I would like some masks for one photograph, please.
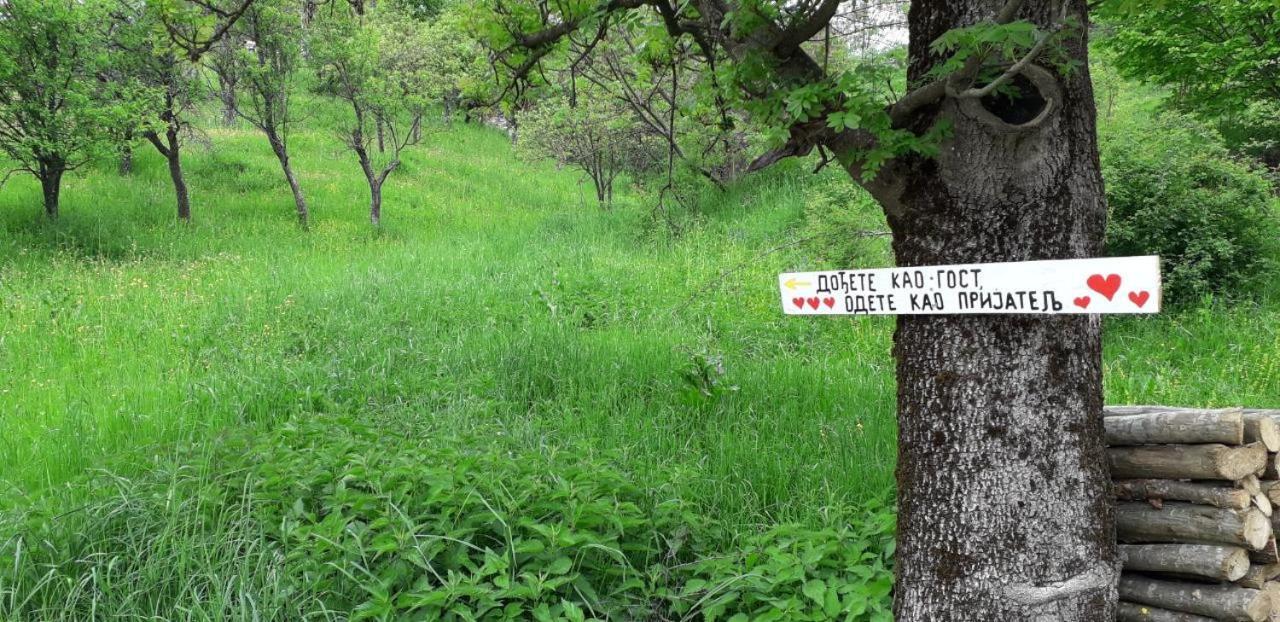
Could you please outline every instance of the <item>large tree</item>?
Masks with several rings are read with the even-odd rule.
[[[1088,11],[1084,0],[1040,2],[1017,0],[918,0],[910,4],[906,95],[888,100],[855,72],[830,72],[806,49],[850,3],[845,0],[493,0],[476,30],[493,49],[495,64],[517,95],[547,72],[544,64],[574,61],[564,50],[570,38],[585,48],[608,34],[610,25],[657,22],[667,38],[691,40],[723,87],[729,105],[785,132],[785,144],[756,161],[758,166],[817,149],[832,156],[882,204],[892,232],[898,266],[1091,257],[1101,254],[1106,211],[1096,146],[1094,102],[1087,64]],[[899,621],[994,620],[1102,621],[1114,618],[1117,564],[1102,438],[1101,322],[1090,316],[939,316],[900,317],[895,335],[899,432],[899,536],[895,614]]]

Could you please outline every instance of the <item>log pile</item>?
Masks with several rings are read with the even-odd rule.
[[[1205,621],[1280,622],[1280,558],[1276,537],[1280,529],[1280,468],[1280,410],[1175,408],[1159,406],[1117,406],[1104,409],[1104,424],[1116,506],[1116,528],[1124,567],[1119,586],[1120,604],[1117,621],[1188,622]]]

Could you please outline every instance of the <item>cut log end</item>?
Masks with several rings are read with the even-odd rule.
[[[1255,412],[1244,414],[1244,433],[1245,443],[1260,442],[1264,444],[1270,452],[1280,451],[1280,424],[1269,414]]]

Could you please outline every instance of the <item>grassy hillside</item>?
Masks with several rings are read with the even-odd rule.
[[[456,124],[434,130],[389,182],[381,232],[367,225],[364,189],[356,163],[331,133],[317,126],[294,137],[295,165],[314,211],[312,232],[295,228],[289,193],[263,139],[244,128],[211,130],[186,161],[194,202],[194,225],[176,225],[163,160],[141,149],[133,177],[120,178],[108,163],[67,181],[62,221],[42,223],[36,185],[13,180],[0,191],[0,500],[10,525],[43,525],[46,551],[31,553],[0,534],[0,560],[26,569],[0,581],[0,615],[98,616],[83,603],[163,615],[168,607],[200,605],[190,619],[216,619],[215,611],[245,610],[246,594],[272,594],[278,606],[338,607],[392,598],[363,591],[358,571],[317,584],[316,570],[277,550],[282,513],[325,520],[305,499],[335,494],[330,471],[375,480],[404,468],[404,503],[425,503],[422,477],[455,463],[453,452],[503,457],[528,467],[513,473],[481,460],[477,485],[508,491],[548,474],[568,473],[617,472],[618,481],[565,493],[630,500],[619,486],[638,485],[638,507],[675,500],[695,514],[675,520],[707,552],[750,549],[748,539],[793,522],[802,529],[845,528],[892,491],[894,453],[892,319],[784,318],[776,307],[773,275],[782,270],[831,268],[887,260],[883,237],[851,241],[846,228],[884,229],[879,216],[833,170],[812,177],[803,166],[784,166],[699,201],[672,231],[652,214],[651,198],[631,191],[611,213],[596,209],[573,172],[516,159],[503,133]],[[1280,405],[1280,310],[1262,302],[1230,306],[1210,301],[1195,309],[1155,317],[1108,320],[1105,362],[1109,402]],[[113,555],[134,565],[113,587],[85,569],[102,568]],[[290,574],[320,592],[301,599],[285,579]],[[86,507],[93,509],[50,523],[43,518]],[[701,567],[711,578],[742,569]],[[709,605],[695,589],[683,604]],[[386,560],[385,551],[356,555],[361,560]],[[713,519],[724,531],[696,527]]]
[[[534,445],[580,438],[644,470],[686,466],[699,472],[699,498],[743,516],[812,516],[818,507],[886,490],[893,456],[887,321],[795,322],[777,314],[770,273],[800,264],[792,252],[755,257],[765,248],[788,241],[805,201],[803,178],[779,175],[743,186],[677,240],[649,226],[638,198],[609,215],[583,204],[574,174],[515,161],[503,135],[486,129],[460,126],[436,133],[392,179],[385,232],[372,232],[366,222],[358,168],[324,131],[299,136],[297,164],[317,213],[312,233],[296,230],[270,154],[257,136],[243,131],[212,131],[213,149],[193,151],[189,166],[196,206],[194,227],[172,224],[162,161],[146,153],[133,180],[96,170],[67,187],[66,219],[55,225],[36,224],[33,188],[16,184],[1,195],[5,229],[5,394],[8,405],[0,454],[6,481],[23,493],[58,484],[126,448],[160,453],[174,439],[198,438],[243,423],[269,426],[292,415],[319,412],[426,419],[450,430],[500,422],[504,433]],[[710,377],[719,387],[706,397],[684,379],[716,356],[724,367]]]

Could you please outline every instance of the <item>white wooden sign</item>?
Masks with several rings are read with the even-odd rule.
[[[1161,303],[1161,280],[1158,256],[1080,259],[791,273],[780,274],[778,279],[784,313],[791,315],[904,315],[943,314],[1157,314]]]

